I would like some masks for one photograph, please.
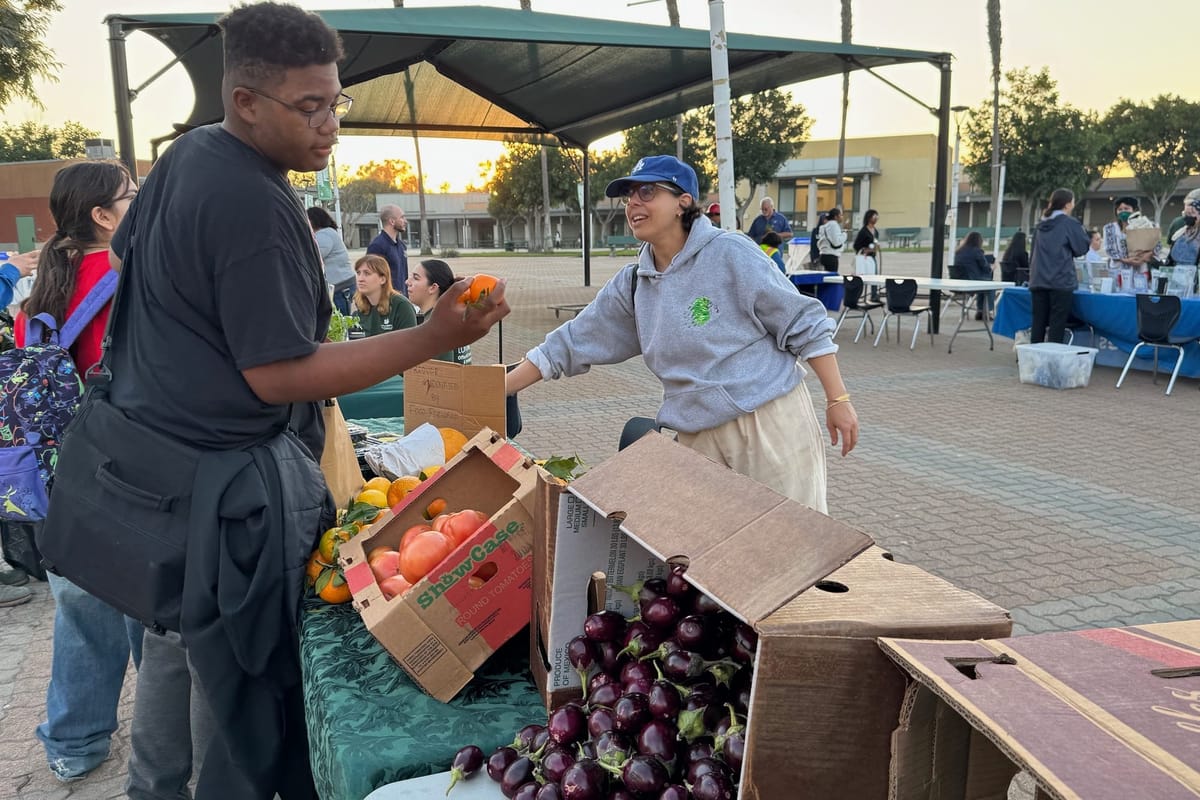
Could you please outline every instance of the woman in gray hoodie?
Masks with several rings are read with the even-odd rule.
[[[819,300],[799,294],[749,237],[713,227],[696,204],[698,184],[694,170],[670,155],[641,158],[629,176],[611,182],[605,193],[626,203],[626,218],[634,235],[643,242],[637,262],[622,269],[578,316],[551,332],[507,377],[510,395],[536,382],[584,373],[594,364],[619,363],[640,354],[664,387],[664,400],[657,417],[659,424],[677,431],[679,442],[810,507],[826,512],[824,444],[798,359],[804,359],[820,379],[826,398],[826,422],[833,444],[847,454],[858,441],[858,421],[834,356],[833,323]]]

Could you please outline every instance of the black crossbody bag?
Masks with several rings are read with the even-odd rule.
[[[102,343],[102,359],[86,376],[87,390],[81,409],[67,429],[58,458],[47,516],[36,538],[46,567],[151,629],[178,631],[193,480],[203,451],[132,420],[110,402],[111,346],[132,266],[132,245],[123,266]]]

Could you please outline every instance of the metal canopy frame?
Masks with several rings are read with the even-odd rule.
[[[354,87],[355,105],[341,127],[351,133],[387,135],[419,132],[447,137],[523,141],[572,147],[583,151],[584,213],[583,242],[590,241],[588,144],[600,137],[712,103],[710,32],[490,7],[400,8],[317,12],[342,35],[347,57],[339,67],[344,87]],[[931,111],[939,118],[931,277],[942,277],[948,177],[951,55],[942,53],[730,33],[727,39],[731,90],[734,97],[841,73],[844,68],[865,70]],[[187,71],[197,95],[193,111],[174,133],[155,139],[155,146],[193,127],[222,119],[220,88],[222,62],[217,13],[129,15],[107,17],[119,144],[122,159],[135,170],[131,104],[140,91],[178,63]],[[130,87],[125,49],[127,33],[140,30],[159,39],[175,56],[136,89]],[[940,70],[939,105],[929,106],[875,72],[876,67],[925,62]],[[402,84],[406,68],[414,80],[414,107],[410,109]],[[590,285],[590,249],[584,245],[584,286]]]

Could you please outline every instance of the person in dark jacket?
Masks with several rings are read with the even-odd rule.
[[[1031,262],[1030,288],[1032,305],[1031,343],[1059,342],[1063,339],[1077,281],[1074,258],[1085,255],[1090,245],[1090,238],[1080,222],[1070,215],[1074,205],[1074,196],[1070,189],[1061,188],[1054,191],[1038,225]]]
[[[1029,256],[1027,246],[1027,237],[1024,231],[1017,231],[1010,242],[1001,258],[1001,280],[1005,281],[1014,282],[1020,285],[1028,283],[1029,273]]]
[[[979,231],[972,231],[967,235],[955,254],[951,269],[951,277],[972,280],[992,280],[992,268],[982,248],[983,238]],[[989,310],[994,307],[995,293],[978,294],[978,305],[975,319],[982,320],[985,307]]]

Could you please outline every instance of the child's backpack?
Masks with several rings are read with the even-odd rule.
[[[115,291],[118,275],[111,270],[92,288],[65,322],[60,332],[52,315],[40,314],[28,320],[24,346],[0,353],[0,519],[19,522],[31,522],[44,519],[58,451],[67,426],[78,411],[83,394],[83,384],[69,349],[82,331],[108,302]]]

